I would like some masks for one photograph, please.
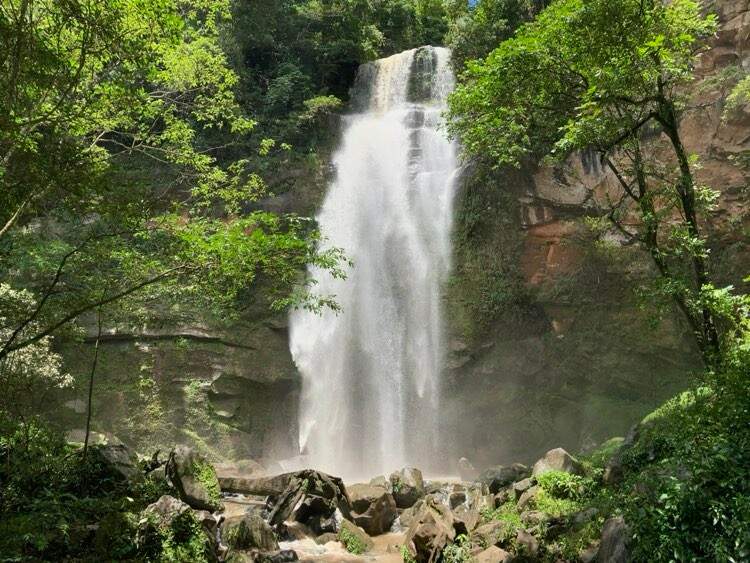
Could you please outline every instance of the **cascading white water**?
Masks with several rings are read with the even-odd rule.
[[[298,310],[291,315],[290,349],[303,378],[300,412],[300,446],[309,466],[350,478],[371,476],[411,464],[430,470],[440,469],[439,439],[440,378],[443,356],[440,292],[449,272],[453,193],[457,169],[456,148],[440,128],[447,95],[455,84],[449,63],[449,50],[425,46],[361,66],[352,95],[357,113],[346,117],[341,145],[334,157],[336,174],[317,219],[327,245],[342,248],[354,264],[346,280],[337,280],[315,268],[311,273],[319,282],[316,292],[335,295],[343,310],[338,315],[330,310],[320,315]]]

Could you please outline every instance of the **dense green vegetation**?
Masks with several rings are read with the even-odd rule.
[[[653,258],[652,284],[635,288],[658,309],[674,304],[690,325],[707,370],[691,388],[643,420],[631,440],[611,442],[583,457],[585,476],[551,472],[540,477],[532,507],[566,524],[591,507],[597,514],[581,525],[543,531],[542,557],[574,559],[599,536],[605,517],[622,514],[632,533],[632,557],[639,561],[742,561],[750,558],[750,300],[736,288],[717,285],[705,225],[718,193],[695,179],[700,162],[685,149],[679,123],[692,108],[688,94],[696,59],[716,29],[716,18],[693,1],[621,0],[482,0],[472,9],[462,0],[2,0],[0,7],[0,499],[0,560],[89,560],[210,561],[215,549],[190,511],[167,523],[138,515],[164,493],[176,494],[162,478],[145,477],[150,461],[142,461],[134,481],[114,472],[100,445],[71,444],[45,415],[56,408],[56,393],[79,382],[64,371],[59,342],[84,339],[85,327],[97,326],[96,350],[105,326],[142,325],[161,311],[191,306],[229,319],[261,290],[270,308],[337,308],[335,296],[315,294],[315,280],[303,278],[308,263],[344,277],[347,258],[339,249],[322,250],[314,221],[294,214],[270,212],[264,202],[285,189],[282,172],[292,166],[317,168],[332,139],[331,118],[345,107],[357,67],[363,62],[428,43],[451,46],[460,83],[451,101],[451,127],[475,169],[458,209],[456,281],[448,288],[482,331],[494,320],[523,312],[530,302],[518,269],[519,241],[496,231],[497,220],[519,228],[515,203],[507,192],[507,169],[563,161],[577,150],[593,150],[621,188],[621,197],[590,211],[589,225],[597,244],[614,231],[629,246],[641,247]],[[485,521],[504,521],[509,535],[521,525],[521,511],[512,501],[482,514]],[[156,384],[144,374],[132,375],[145,413],[165,408],[148,400]],[[463,535],[444,552],[445,561],[466,561],[470,539]],[[748,101],[746,77],[729,97],[728,108],[735,111]],[[218,484],[210,466],[194,468],[219,503]],[[340,538],[352,554],[366,549],[359,538],[343,531]],[[97,355],[85,383],[96,395]],[[605,482],[604,471],[616,461],[622,476]],[[157,445],[147,423],[142,421],[143,442]],[[493,252],[476,249],[477,238],[494,241]],[[188,401],[198,402],[196,386],[185,385]],[[206,415],[197,407],[186,433]]]

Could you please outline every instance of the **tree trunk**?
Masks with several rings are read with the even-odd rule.
[[[97,309],[97,336],[94,348],[94,355],[90,375],[88,391],[87,412],[84,444],[83,453],[83,459],[86,459],[89,441],[91,420],[92,416],[92,402],[95,374],[97,365],[100,342],[102,330],[101,309]]]
[[[697,216],[694,181],[687,154],[679,134],[677,114],[673,104],[665,100],[661,106],[658,119],[670,141],[678,161],[680,176],[677,186],[678,195],[689,234],[693,239],[701,239]],[[719,335],[713,315],[708,307],[702,306],[700,312],[701,319],[697,331],[698,344],[705,364],[710,368],[719,360],[720,345]],[[710,276],[707,262],[703,255],[698,253],[692,253],[692,267],[694,274],[697,292],[700,292],[704,286],[710,283]]]

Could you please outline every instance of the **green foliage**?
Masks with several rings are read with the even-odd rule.
[[[468,563],[472,560],[471,551],[471,543],[469,537],[462,534],[455,539],[455,542],[450,544],[445,547],[442,553],[444,563]]]
[[[510,525],[509,529],[513,530],[524,526],[520,518],[520,513],[515,502],[509,501],[494,509],[487,508],[482,510],[481,515],[483,521],[487,522],[495,520],[504,522]]]
[[[455,118],[451,129],[459,135],[468,153],[488,155],[497,163],[516,164],[527,153],[567,155],[571,149],[611,145],[650,109],[644,99],[658,92],[664,80],[674,84],[689,78],[697,41],[715,30],[715,16],[701,16],[697,4],[691,0],[682,0],[668,4],[630,0],[583,2],[579,0],[562,0],[551,4],[534,22],[522,26],[514,38],[503,43],[483,61],[470,62],[461,84],[451,98],[451,110]]]
[[[409,550],[406,545],[402,545],[400,551],[403,563],[416,563],[416,560],[414,556],[412,556]]]
[[[251,531],[245,520],[241,520],[240,522],[228,527],[223,534],[222,538],[227,545],[232,548],[241,550],[253,547],[253,539]]]
[[[533,11],[533,3],[529,0],[480,0],[474,8],[469,8],[467,3],[459,0],[451,3],[452,10],[446,41],[452,50],[453,65],[458,69],[462,69],[467,61],[484,58],[502,42],[510,38],[515,30],[525,21],[531,18]]]
[[[735,85],[727,99],[725,112],[728,114],[746,107],[750,99],[750,76],[745,76]]]
[[[721,372],[711,384],[680,395],[644,419],[635,444],[622,453],[627,478],[621,489],[621,501],[625,507],[625,517],[634,534],[634,555],[637,560],[661,561],[706,559],[728,561],[742,561],[750,555],[750,476],[748,450],[750,442],[750,396],[747,389],[749,358],[746,351],[738,350],[729,355]]]
[[[608,461],[615,455],[622,445],[625,439],[621,437],[615,437],[609,439],[597,447],[592,451],[586,454],[580,458],[583,463],[595,470],[599,470],[603,469]]]
[[[254,125],[234,96],[240,81],[222,47],[222,33],[231,19],[227,0],[125,0],[109,5],[79,1],[62,3],[35,1],[3,4],[0,10],[0,32],[7,47],[0,58],[0,94],[6,101],[0,114],[0,272],[11,290],[25,286],[37,304],[0,336],[0,358],[32,345],[44,346],[51,337],[89,311],[107,306],[105,313],[132,311],[139,301],[191,300],[205,307],[228,309],[260,277],[272,280],[274,305],[323,307],[334,302],[329,295],[306,302],[313,280],[307,280],[293,292],[298,273],[313,256],[325,270],[341,256],[336,249],[318,252],[320,241],[311,222],[259,212],[241,214],[267,192],[264,182],[247,158],[238,158],[230,148],[246,140]],[[284,81],[277,84],[277,97],[284,97]]]
[[[11,560],[28,559],[57,560],[91,558],[102,560],[136,558],[135,535],[136,513],[167,491],[165,483],[149,479],[126,482],[101,455],[97,447],[90,448],[87,457],[83,460],[80,450],[66,443],[58,432],[38,420],[31,419],[23,423],[0,417],[0,555]],[[99,524],[95,533],[92,524]]]
[[[213,465],[207,462],[195,462],[191,468],[191,474],[205,489],[209,496],[209,500],[218,507],[221,501],[221,491],[217,476]]]
[[[10,414],[17,417],[26,417],[38,414],[42,411],[52,389],[62,389],[72,386],[72,378],[62,370],[62,357],[51,349],[52,341],[50,337],[45,337],[22,349],[14,352],[0,359],[0,386],[4,390],[0,396],[0,413]],[[24,326],[24,320],[30,317],[39,305],[29,290],[16,290],[5,283],[0,283],[0,342],[8,341],[15,333],[20,340],[35,333],[39,327],[38,323],[31,321]]]
[[[188,561],[199,563],[206,563],[213,560],[212,546],[207,534],[190,509],[180,514],[175,516],[169,524],[159,522],[157,518],[146,518],[144,522],[139,523],[137,542],[140,555],[147,561],[155,561],[173,563],[180,563]]]
[[[559,471],[550,471],[536,477],[536,481],[543,491],[554,497],[561,499],[579,500],[589,495],[594,484],[591,480],[581,476]]]
[[[345,527],[343,527],[339,532],[338,539],[344,546],[347,551],[355,555],[361,555],[367,551],[367,547],[362,539]]]

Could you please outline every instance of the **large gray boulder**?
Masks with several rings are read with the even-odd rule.
[[[628,527],[622,517],[609,518],[604,524],[600,544],[596,559],[597,563],[627,563],[629,560],[629,552],[630,532]]]
[[[251,513],[231,516],[224,521],[222,525],[222,538],[224,543],[232,548],[240,550],[257,549],[264,552],[278,551],[279,547],[275,534],[269,525],[259,515]]]
[[[583,474],[583,468],[581,464],[563,448],[556,448],[549,451],[533,465],[532,476],[538,476],[553,471],[557,471],[579,475]]]
[[[302,523],[318,534],[338,531],[336,513],[340,514],[340,518],[351,518],[351,503],[347,492],[341,479],[313,470],[303,470],[274,478],[276,485],[285,481],[286,485],[280,493],[269,496],[268,507],[268,521],[273,528],[281,527],[286,521],[294,521]]]
[[[502,465],[491,467],[480,474],[477,480],[482,483],[487,485],[492,494],[497,494],[500,490],[514,482],[519,481],[529,476],[529,468],[522,464],[516,463],[509,466],[502,466]]]
[[[354,522],[372,536],[378,535],[388,532],[398,515],[397,506],[393,496],[383,487],[363,484],[349,486],[348,491],[352,509],[351,516]]]
[[[166,473],[172,483],[175,487],[181,499],[195,509],[213,511],[221,509],[221,489],[213,466],[207,461],[205,457],[195,450],[189,447],[180,445],[176,447],[170,454],[166,467]]]
[[[398,508],[405,509],[411,507],[421,498],[425,495],[425,490],[423,478],[421,471],[412,467],[406,467],[390,475],[390,480],[393,497]]]

